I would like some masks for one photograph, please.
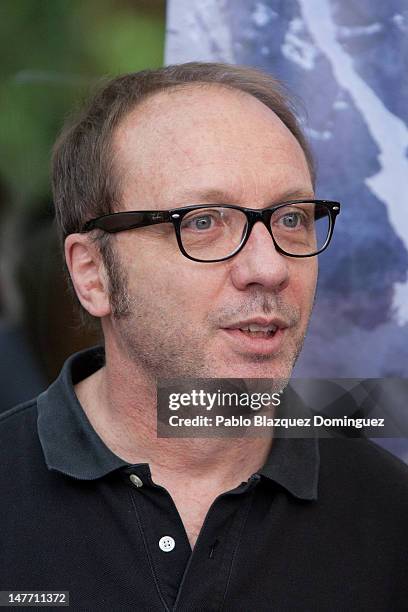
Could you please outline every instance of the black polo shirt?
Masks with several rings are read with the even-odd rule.
[[[112,453],[93,430],[74,393],[73,385],[103,365],[103,352],[94,349],[70,357],[56,382],[37,399],[9,411],[0,417],[0,590],[69,591],[72,610],[201,611],[360,611],[407,610],[408,589],[408,470],[400,461],[364,439],[275,439],[265,466],[240,485],[218,497],[209,510],[193,553],[176,507],[167,491],[152,481],[148,464],[130,465]]]

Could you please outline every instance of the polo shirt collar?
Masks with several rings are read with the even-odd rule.
[[[318,491],[318,481],[320,461],[318,442],[317,436],[312,438],[274,438],[272,446],[269,455],[263,467],[258,473],[277,483],[289,491],[296,497],[307,500],[316,500]]]
[[[75,394],[74,385],[94,372],[104,365],[104,351],[101,346],[72,355],[65,363],[58,378],[38,399],[38,433],[47,466],[50,470],[58,471],[77,479],[84,480],[96,480],[115,470],[128,464],[109,449],[95,431],[90,423]]]
[[[96,480],[120,468],[131,465],[114,454],[103,442],[91,425],[75,394],[74,385],[104,366],[104,347],[95,347],[72,355],[65,363],[58,378],[49,388],[38,397],[38,434],[48,469],[57,471],[80,480]],[[275,482],[300,499],[312,500],[317,498],[319,463],[318,438],[275,438],[268,459],[258,473],[268,479]]]

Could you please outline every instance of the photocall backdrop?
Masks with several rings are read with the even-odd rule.
[[[350,377],[357,378],[408,377],[408,209],[407,205],[408,149],[408,8],[405,0],[378,1],[328,0],[168,0],[167,9],[166,63],[189,61],[222,61],[259,67],[282,80],[300,99],[300,116],[316,156],[318,171],[318,197],[342,201],[342,209],[331,246],[320,258],[320,274],[317,300],[305,346],[295,370],[297,377]],[[408,459],[408,441],[396,439],[393,450]]]

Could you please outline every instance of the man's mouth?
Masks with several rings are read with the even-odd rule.
[[[230,345],[236,351],[250,354],[269,355],[273,355],[280,351],[285,335],[285,331],[291,324],[279,318],[268,319],[263,317],[257,317],[250,320],[242,321],[227,325],[222,328]]]
[[[249,324],[239,328],[240,331],[247,335],[251,337],[260,337],[267,338],[272,336],[277,332],[278,326],[273,324],[264,326],[256,324]]]
[[[224,329],[229,330],[238,330],[252,337],[268,337],[272,336],[280,329],[284,329],[290,326],[288,322],[278,317],[270,318],[260,316],[245,320],[236,322],[231,324],[225,325]]]

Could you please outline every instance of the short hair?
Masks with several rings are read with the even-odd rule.
[[[280,81],[267,74],[251,67],[232,65],[221,63],[192,62],[176,65],[171,65],[154,70],[148,70],[122,75],[103,84],[90,100],[82,112],[66,125],[55,144],[52,161],[52,185],[58,231],[62,242],[69,234],[78,232],[89,219],[113,212],[119,197],[119,179],[112,162],[111,147],[115,129],[126,116],[148,97],[168,89],[197,84],[216,84],[247,93],[258,99],[277,115],[298,141],[305,155],[313,185],[315,181],[315,168],[312,153],[300,127],[293,100]]]

